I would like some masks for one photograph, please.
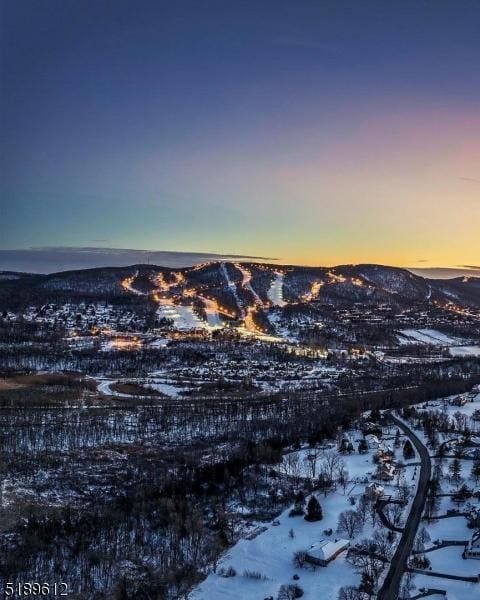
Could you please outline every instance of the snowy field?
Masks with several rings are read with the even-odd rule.
[[[445,346],[449,347],[450,355],[454,357],[480,356],[480,345],[459,345],[465,343],[465,340],[447,335],[435,329],[405,329],[399,331],[397,336],[398,340],[401,345],[419,344],[438,346]]]
[[[480,346],[473,345],[471,346],[459,346],[450,348],[450,354],[455,357],[480,356]]]
[[[463,541],[469,539],[472,534],[472,530],[467,527],[466,519],[462,516],[459,516],[450,518],[440,519],[428,524],[428,529],[432,542],[436,540],[452,540]],[[454,506],[450,499],[444,498],[449,501],[444,503],[443,511],[441,507],[439,512],[445,513],[449,509],[453,508]],[[461,551],[457,548],[457,552]]]
[[[451,580],[423,575],[415,574],[415,583],[417,591],[423,588],[429,588],[442,589],[448,592],[447,600],[476,600],[480,597],[478,584]],[[446,598],[438,595],[436,596],[429,596],[427,600]]]
[[[304,590],[304,598],[336,600],[340,587],[359,584],[359,575],[346,560],[344,551],[326,567],[297,568],[292,560],[295,552],[308,550],[312,544],[328,538],[323,530],[331,528],[333,532],[331,538],[346,537],[345,532],[337,532],[338,519],[341,512],[352,508],[351,497],[357,502],[375,470],[372,459],[376,446],[372,444],[367,454],[357,453],[358,442],[362,435],[357,431],[351,431],[346,435],[355,449],[355,453],[339,455],[348,473],[348,483],[344,490],[340,487],[326,495],[315,493],[323,508],[323,520],[311,524],[300,517],[288,517],[291,506],[283,512],[277,520],[266,524],[266,530],[253,539],[242,539],[223,556],[215,573],[211,573],[189,596],[190,600],[253,600],[272,597],[276,598],[281,585],[296,583]],[[286,454],[277,469],[280,474],[302,478],[312,476],[312,463],[315,463],[316,477],[327,454],[337,452],[333,442],[315,450],[305,448]],[[427,552],[432,570],[454,575],[475,576],[480,573],[480,560],[462,558],[463,546],[451,546]],[[478,584],[414,574],[412,595],[421,592],[421,587],[447,590],[449,600],[480,598],[480,590]],[[427,529],[431,541],[426,543],[426,547],[433,547],[433,540],[469,540],[472,534],[463,515],[428,522],[422,519],[421,526]],[[451,417],[460,411],[468,417],[480,406],[480,393],[462,408],[441,400],[429,403],[427,410],[446,410]],[[480,501],[474,498],[460,506],[449,496],[441,496],[436,514],[441,515],[452,509],[467,511],[472,507],[480,506]],[[449,479],[449,467],[453,459],[446,457],[443,464],[442,493],[448,493],[459,487]],[[415,456],[407,465],[403,476],[414,492],[418,473]],[[463,457],[461,464],[463,481],[471,487],[475,484],[470,476],[472,461]],[[368,520],[362,531],[352,538],[352,543],[372,535],[372,525]],[[393,447],[396,428],[384,432],[383,443]],[[387,495],[397,496],[397,487],[394,481],[382,484]],[[400,448],[394,450],[396,460],[403,460],[402,446],[405,438],[402,434]],[[218,570],[231,568],[237,573],[232,577],[223,577]],[[400,522],[404,522],[411,505],[411,498]],[[258,573],[258,578],[249,577],[249,572]],[[423,431],[416,432],[426,442]]]
[[[191,306],[175,305],[170,299],[160,299],[160,305],[157,312],[158,318],[165,318],[173,321],[174,328],[180,330],[187,330],[199,328],[204,328],[208,325],[198,317]]]
[[[418,406],[416,407],[418,411],[427,410],[437,410],[443,411],[444,409],[451,418],[455,413],[460,412],[470,418],[475,411],[475,410],[480,409],[480,392],[472,396],[472,401],[467,402],[465,405],[460,407],[449,403],[449,401],[454,399],[457,396],[450,396],[444,399],[431,402],[425,405],[425,408]]]
[[[432,329],[407,329],[398,331],[400,335],[399,340],[401,344],[409,344],[416,343],[446,346],[450,346],[458,344],[463,341],[460,339],[451,337],[436,330]]]
[[[451,574],[466,576],[477,576],[480,571],[480,561],[473,559],[462,559],[462,548],[458,546],[448,546],[428,553],[428,557],[431,562],[431,566],[433,571],[450,573]]]
[[[205,306],[205,310],[208,324],[211,329],[220,328],[224,325],[223,324],[220,315],[218,311],[216,302],[204,297],[200,297]]]
[[[182,392],[189,390],[192,388],[181,387],[164,377],[156,378],[129,378],[123,381],[115,379],[98,378],[99,382],[97,388],[98,392],[107,396],[113,396],[121,398],[137,398],[140,396],[131,394],[119,392],[112,389],[112,385],[119,383],[135,383],[145,387],[145,395],[148,396],[148,390],[154,390],[172,398],[176,398],[180,396]]]
[[[226,568],[231,566],[238,572],[235,577],[225,578],[213,573],[189,596],[190,600],[254,600],[277,595],[280,585],[298,583],[305,590],[304,599],[336,598],[341,586],[359,584],[359,578],[345,560],[345,552],[325,568],[299,569],[294,567],[293,560],[294,552],[308,549],[313,543],[325,538],[323,530],[327,528],[337,529],[338,514],[342,511],[351,508],[348,498],[340,493],[333,493],[326,497],[318,496],[325,516],[322,521],[310,523],[299,517],[288,517],[290,507],[278,517],[279,526],[269,525],[267,530],[252,540],[242,539],[224,556],[219,566]],[[260,572],[264,579],[254,580],[243,575],[245,570]],[[300,577],[297,583],[292,579],[296,572]],[[292,539],[289,534],[291,528],[295,532]]]
[[[190,600],[254,600],[271,597],[276,598],[280,585],[297,583],[304,591],[305,600],[336,599],[341,587],[360,584],[360,577],[345,560],[346,552],[342,553],[326,567],[294,567],[293,556],[295,552],[308,550],[313,544],[323,539],[347,538],[345,532],[337,533],[338,518],[341,512],[354,508],[376,468],[372,458],[375,451],[371,449],[365,454],[355,453],[340,455],[348,472],[348,483],[344,491],[339,487],[325,496],[321,493],[315,494],[322,507],[324,517],[321,521],[310,523],[302,517],[289,517],[291,506],[282,513],[279,518],[269,523],[265,531],[253,539],[242,539],[222,557],[216,573],[211,573],[189,596]],[[311,467],[307,457],[312,451],[306,448],[285,455],[283,463],[277,469],[285,474],[293,457],[298,466],[296,472],[299,477],[308,477]],[[374,528],[368,520],[362,530],[352,538],[351,543],[372,536]],[[414,465],[406,467],[404,478],[411,486],[412,494],[415,490]],[[318,468],[328,453],[337,451],[325,446],[317,455]],[[398,495],[396,484],[382,484],[386,494]],[[230,567],[236,570],[236,576],[227,578],[218,574],[220,569],[226,570]],[[358,444],[356,440],[362,437],[361,432],[351,432],[349,436],[356,450]],[[244,572],[259,572],[259,579],[253,579]],[[332,528],[333,534],[329,537],[325,535],[324,530]],[[410,506],[406,507],[404,515],[408,514]],[[350,504],[352,496],[355,500],[355,505]],[[298,581],[292,578],[298,574]],[[393,445],[393,436],[385,435],[391,438]]]

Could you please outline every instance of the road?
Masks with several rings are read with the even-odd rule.
[[[410,428],[397,418],[390,414],[392,420],[405,434],[411,441],[419,455],[421,463],[420,475],[416,494],[400,540],[391,562],[390,567],[383,584],[377,595],[377,600],[398,600],[401,579],[406,567],[407,560],[411,552],[414,540],[420,521],[425,503],[429,483],[431,475],[431,460],[427,449],[421,441]]]

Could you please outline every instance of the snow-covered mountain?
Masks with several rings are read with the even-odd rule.
[[[480,308],[480,278],[467,277],[444,280],[427,279],[400,268],[372,264],[344,265],[331,268],[321,267],[305,267],[256,263],[210,262],[195,267],[177,269],[148,265],[88,269],[43,275],[6,272],[0,274],[0,307],[4,309],[28,301],[33,297],[46,301],[54,301],[59,296],[91,297],[112,296],[121,297],[133,292],[148,296],[158,292],[179,297],[208,297],[234,313],[240,313],[250,306],[270,307],[275,304],[273,290],[282,296],[282,303],[299,304],[319,303],[348,307],[360,303],[372,306],[388,304],[401,307],[415,303],[453,304],[461,308]]]

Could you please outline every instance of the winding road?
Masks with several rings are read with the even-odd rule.
[[[407,560],[411,552],[414,540],[420,521],[425,503],[429,483],[431,475],[431,462],[428,450],[414,432],[400,420],[391,414],[388,415],[391,419],[405,434],[411,441],[420,457],[421,463],[420,473],[416,495],[413,501],[409,515],[405,524],[404,531],[391,561],[389,570],[381,587],[377,595],[377,600],[397,600],[399,596],[399,592],[401,579],[406,568]]]

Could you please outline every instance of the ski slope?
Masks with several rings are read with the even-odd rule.
[[[399,331],[400,337],[400,343],[406,344],[411,343],[416,343],[445,346],[450,346],[458,344],[461,340],[449,336],[439,331],[432,329],[407,329]]]
[[[217,303],[211,299],[201,296],[200,298],[204,304],[208,326],[213,329],[224,327],[222,323],[218,309]]]
[[[280,272],[276,272],[275,277],[267,293],[268,298],[274,306],[282,307],[286,305],[286,303],[283,298],[283,290],[284,274]]]
[[[243,314],[243,308],[242,303],[239,297],[236,285],[230,278],[226,267],[225,263],[222,262],[220,266],[228,286],[234,297],[238,308]]]
[[[206,323],[197,316],[191,306],[175,305],[171,299],[159,299],[159,307],[157,311],[158,318],[165,318],[173,321],[174,328],[180,330],[187,330],[206,327]]]

